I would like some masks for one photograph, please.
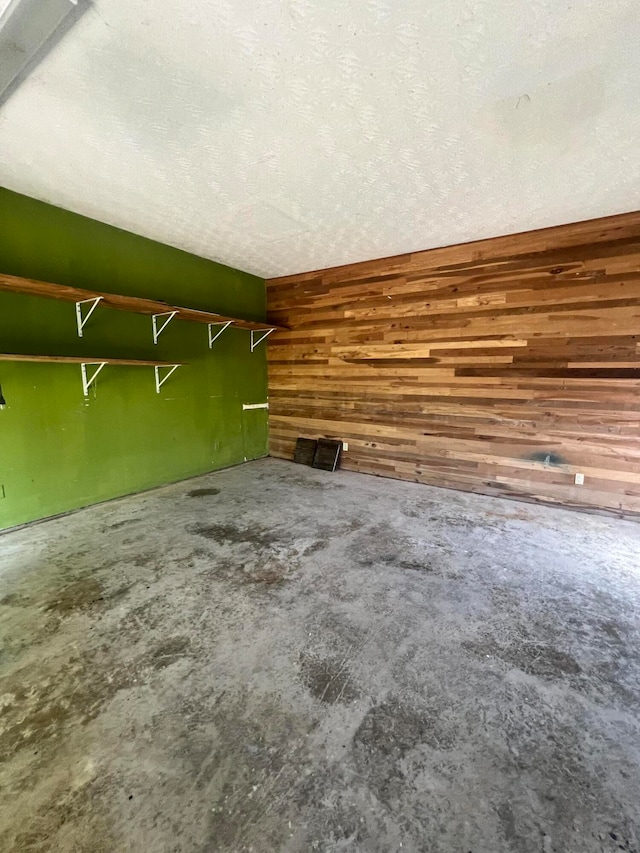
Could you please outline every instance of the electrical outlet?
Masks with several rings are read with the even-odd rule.
[[[343,442],[342,447],[343,451],[348,451],[349,447],[349,445],[347,442]]]
[[[584,474],[582,473],[576,473],[575,476],[575,484],[578,485],[584,485]]]

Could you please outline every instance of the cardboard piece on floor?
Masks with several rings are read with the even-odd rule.
[[[334,472],[338,464],[342,447],[342,441],[326,439],[319,439],[317,443],[317,448],[314,457],[312,467]]]
[[[317,441],[313,439],[303,438],[297,438],[294,458],[294,462],[308,465],[312,465],[316,451],[317,445]]]

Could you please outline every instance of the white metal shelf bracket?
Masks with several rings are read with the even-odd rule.
[[[161,367],[156,365],[154,368],[155,374],[155,378],[156,392],[159,394],[162,386],[167,380],[181,365],[179,364],[173,364],[167,371],[164,376],[161,377],[160,373]]]
[[[159,336],[163,330],[167,327],[170,322],[179,312],[177,311],[161,313],[152,315],[153,342],[157,345]],[[158,318],[166,318],[162,324],[158,326]]]
[[[212,348],[213,344],[232,323],[232,321],[226,321],[228,322],[212,323],[208,324],[208,330],[209,348]],[[222,327],[213,335],[213,327],[219,327]]]
[[[108,362],[83,362],[81,365],[81,369],[83,389],[84,396],[87,397],[89,393],[90,386],[94,383],[101,371]],[[87,367],[94,367],[96,368],[92,375],[88,377]]]
[[[75,303],[78,335],[79,337],[83,337],[83,329],[92,314],[95,310],[99,303],[103,299],[102,295],[97,297],[82,300]],[[86,314],[83,317],[82,305],[91,304]]]
[[[271,328],[273,329],[269,329],[256,340],[254,336],[255,334],[255,330],[250,330],[251,340],[251,352],[254,352],[255,348],[271,334],[275,329]]]

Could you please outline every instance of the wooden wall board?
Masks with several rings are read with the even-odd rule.
[[[267,284],[269,319],[289,330],[275,333],[269,351],[271,455],[291,459],[298,435],[342,439],[350,444],[340,463],[342,468],[470,491],[633,516],[640,513],[640,211],[612,217],[270,280]],[[574,484],[577,472],[585,474],[584,486]]]

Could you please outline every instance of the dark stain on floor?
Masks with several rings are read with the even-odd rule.
[[[547,679],[557,679],[580,674],[581,668],[578,662],[569,654],[550,645],[531,641],[515,640],[506,645],[501,645],[491,639],[485,639],[478,641],[465,641],[461,644],[465,649],[482,658],[497,658],[508,664],[529,674]]]
[[[153,647],[149,653],[141,658],[140,661],[143,666],[147,664],[157,670],[163,669],[174,663],[185,655],[190,646],[190,638],[177,636],[162,642]]]
[[[44,612],[53,612],[63,615],[68,615],[75,611],[82,611],[107,602],[111,604],[116,600],[124,596],[131,589],[132,584],[124,585],[112,591],[107,591],[95,578],[89,577],[75,580],[58,591],[47,599],[43,606]]]
[[[71,849],[80,853],[111,853],[118,849],[119,843],[112,835],[111,828],[103,815],[103,808],[97,809],[97,803],[104,799],[108,801],[110,793],[109,788],[111,779],[95,780],[73,791],[58,792],[52,799],[37,810],[16,836],[12,848],[12,853],[53,853],[57,850],[56,839],[62,834],[66,835]]]
[[[326,479],[313,479],[309,478],[303,474],[284,472],[279,477],[280,482],[290,485],[302,487],[306,490],[321,491],[347,488],[344,484],[339,482],[335,473],[331,476],[328,474]]]
[[[188,492],[187,495],[189,497],[198,497],[215,496],[220,494],[220,489],[216,488],[197,488]]]
[[[265,562],[244,567],[245,572],[244,579],[246,583],[268,586],[279,585],[285,581],[297,566],[272,557]]]
[[[455,733],[442,720],[436,710],[419,709],[396,697],[390,697],[387,701],[373,706],[364,717],[353,738],[352,751],[357,769],[365,777],[370,788],[386,804],[400,803],[406,785],[411,783],[407,777],[419,772],[428,761],[421,752],[421,748],[427,747],[438,750],[448,750],[454,747],[456,740]]]
[[[10,607],[27,607],[31,605],[31,599],[27,596],[17,593],[12,593],[4,596],[0,601],[0,605]]]
[[[287,827],[295,792],[303,777],[300,766],[306,740],[314,725],[308,718],[292,713],[268,695],[253,705],[250,697],[241,693],[238,697],[224,696],[211,714],[219,736],[218,747],[213,755],[209,744],[190,732],[176,745],[180,758],[186,753],[193,761],[196,778],[206,787],[212,774],[220,774],[220,781],[207,804],[208,824],[205,843],[198,850],[207,851],[254,851],[261,853],[286,849]],[[306,843],[300,850],[323,849]],[[267,813],[276,820],[265,819]]]
[[[109,525],[107,529],[112,530],[116,530],[129,525],[137,523],[140,519],[126,519]]]
[[[54,611],[63,614],[88,608],[103,598],[103,587],[98,581],[92,578],[83,578],[71,583],[52,595],[44,605],[43,610],[48,611]]]
[[[220,545],[250,544],[256,547],[265,548],[272,546],[276,540],[276,536],[272,530],[258,525],[244,527],[231,523],[224,524],[197,524],[190,527],[191,532],[211,540]]]
[[[514,815],[510,803],[505,801],[499,804],[496,810],[504,835],[506,841],[515,846],[513,850],[518,850],[518,834],[516,830],[516,824]]]
[[[294,559],[283,560],[275,556],[261,553],[257,555],[255,559],[249,560],[210,558],[204,575],[211,580],[231,583],[235,585],[247,585],[268,587],[278,586],[290,578],[299,568],[299,562]]]
[[[427,554],[425,549],[419,547],[416,541],[399,533],[391,524],[384,523],[379,525],[369,527],[356,537],[347,548],[348,555],[358,564],[367,568],[382,566],[428,573],[434,572],[433,557]]]
[[[341,659],[332,657],[322,658],[302,653],[300,657],[300,673],[303,682],[312,694],[323,703],[331,705],[338,703],[347,704],[359,697],[359,692],[351,674],[346,658]]]
[[[319,539],[312,543],[311,545],[307,546],[303,552],[302,556],[309,556],[312,554],[324,549],[328,547],[329,543],[326,539]]]
[[[157,562],[159,558],[159,555],[155,553],[140,553],[134,557],[134,565],[140,568],[148,566],[153,564]]]
[[[455,734],[445,722],[440,712],[434,709],[418,708],[396,697],[391,697],[384,702],[374,706],[368,711],[354,736],[354,744],[365,747],[372,752],[400,759],[409,751],[419,745],[424,744],[434,749],[451,749],[455,744]]]
[[[95,718],[107,703],[120,691],[148,682],[154,671],[165,669],[186,655],[190,645],[189,638],[177,636],[162,641],[140,656],[124,662],[110,662],[109,666],[100,666],[90,655],[71,659],[63,668],[46,674],[37,663],[18,669],[2,681],[3,703],[0,709],[0,761],[25,748],[40,744],[55,750],[64,729],[71,725],[84,724]]]

